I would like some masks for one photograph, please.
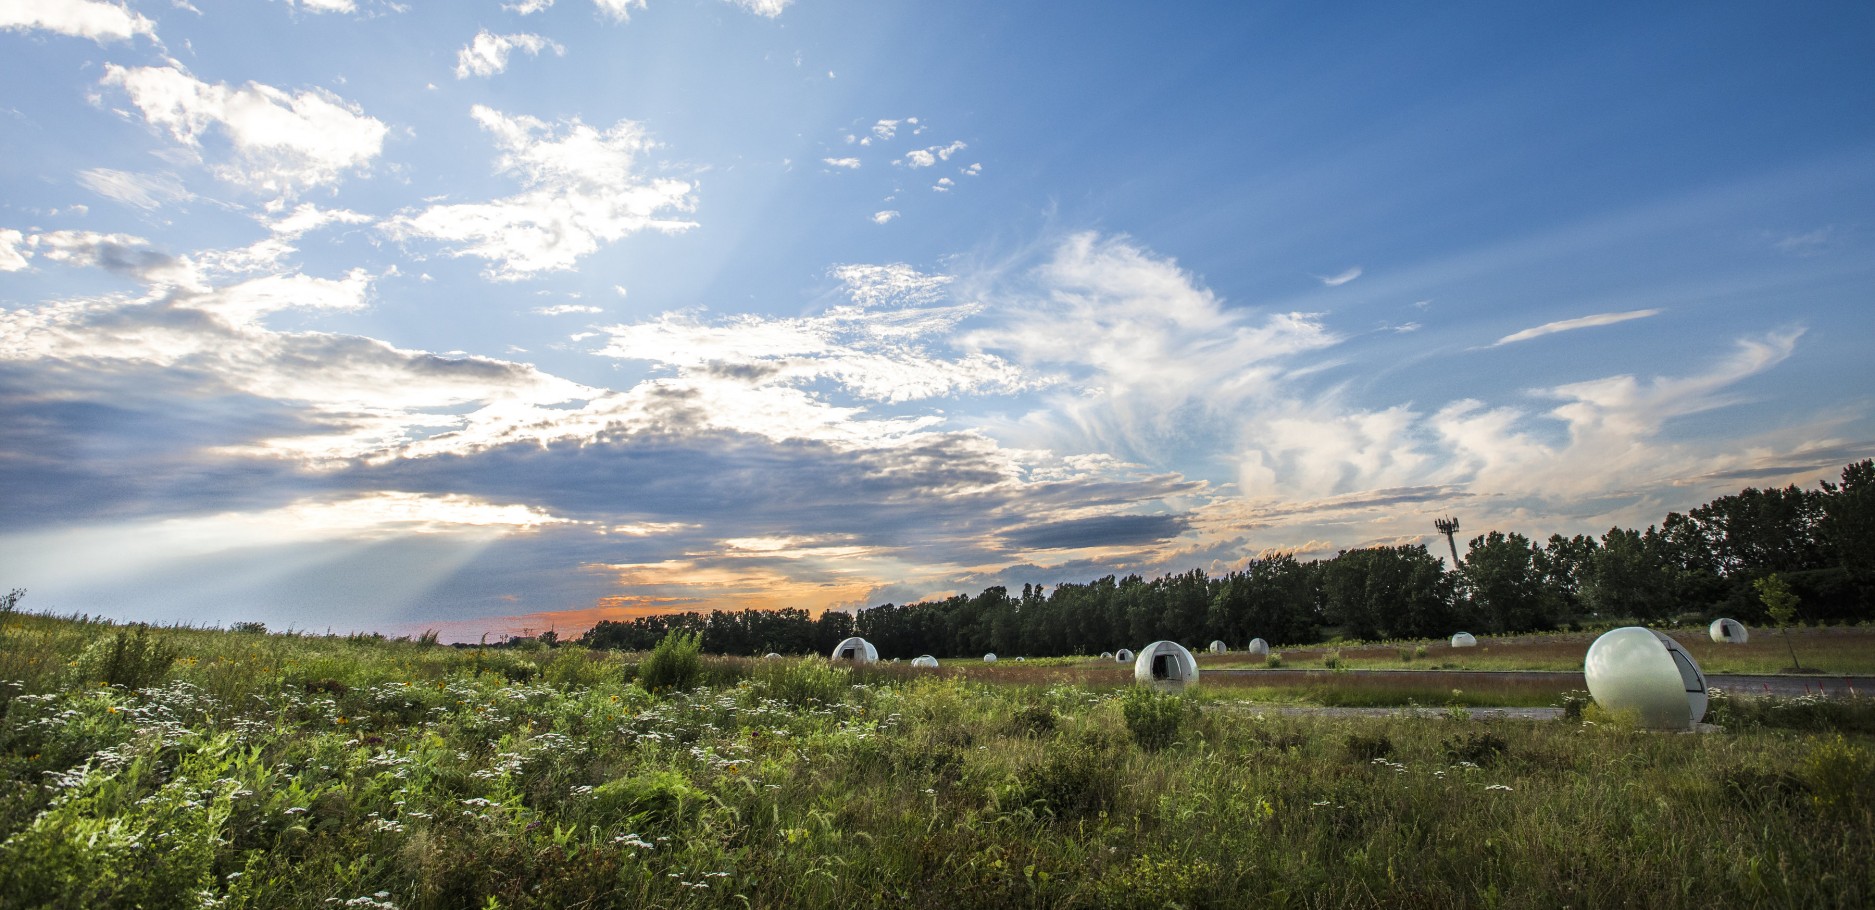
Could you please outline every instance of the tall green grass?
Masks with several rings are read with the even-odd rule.
[[[176,655],[160,677],[137,689],[78,678],[72,663],[119,627],[12,616],[0,647],[0,904],[10,907],[389,908],[1024,906],[1053,907],[1861,907],[1875,902],[1875,750],[1868,703],[1720,702],[1718,734],[1642,733],[1595,711],[1566,722],[1293,716],[1228,705],[1232,692],[1176,697],[1127,688],[989,683],[957,673],[701,658],[693,686],[649,691],[636,658],[567,648],[516,652],[203,630],[148,630]]]

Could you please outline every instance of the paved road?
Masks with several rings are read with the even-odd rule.
[[[1336,675],[1375,678],[1393,677],[1443,687],[1484,689],[1494,682],[1515,683],[1552,683],[1558,691],[1586,688],[1585,678],[1578,671],[1372,670],[1281,669],[1204,669],[1205,677],[1220,676],[1247,679],[1253,677],[1273,685],[1301,685],[1318,678],[1328,678]],[[1741,695],[1771,695],[1787,697],[1819,693],[1828,697],[1875,696],[1875,676],[1707,675],[1708,686]]]

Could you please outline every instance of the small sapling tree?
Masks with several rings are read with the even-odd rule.
[[[1771,619],[1778,627],[1790,651],[1793,671],[1801,668],[1788,634],[1788,625],[1796,618],[1796,606],[1799,600],[1779,574],[1774,573],[1756,580],[1753,584]]]

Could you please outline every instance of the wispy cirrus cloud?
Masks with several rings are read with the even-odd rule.
[[[174,174],[138,174],[106,168],[94,168],[79,172],[77,179],[79,183],[98,195],[147,211],[153,211],[172,201],[189,199],[191,195]]]
[[[1493,347],[1529,340],[1552,334],[1582,329],[1611,325],[1658,315],[1662,310],[1654,308],[1639,310],[1598,314],[1551,322],[1504,336],[1493,343]]]
[[[565,56],[565,46],[532,33],[495,34],[483,28],[458,54],[455,76],[458,80],[476,76],[490,76],[505,72],[511,54],[518,50],[537,56],[544,51],[551,51],[557,56]]]
[[[72,37],[87,38],[100,44],[128,40],[139,35],[155,39],[154,22],[121,4],[94,0],[13,0],[0,6],[0,30],[42,30]]]
[[[845,157],[833,158],[823,158],[823,163],[831,167],[846,169],[857,169],[861,167],[861,160],[856,157]]]
[[[524,115],[512,116],[478,104],[470,114],[502,151],[497,167],[522,182],[524,192],[489,202],[438,204],[394,217],[381,225],[396,240],[432,239],[452,248],[452,255],[477,257],[488,262],[485,277],[508,282],[539,273],[572,268],[580,258],[637,231],[682,232],[695,223],[675,216],[695,209],[691,183],[641,174],[640,159],[655,146],[640,124],[625,119],[602,131],[575,119],[554,124]]]
[[[1363,275],[1363,269],[1359,266],[1354,266],[1340,273],[1329,276],[1314,276],[1324,285],[1330,287],[1338,287],[1350,283]]]
[[[129,68],[107,63],[102,83],[124,90],[145,121],[199,156],[203,151],[203,138],[214,131],[226,138],[233,152],[233,159],[209,165],[221,178],[259,192],[289,195],[306,188],[334,184],[346,173],[365,170],[381,153],[388,126],[330,92],[318,89],[290,92],[253,81],[241,87],[200,81],[177,65]]]

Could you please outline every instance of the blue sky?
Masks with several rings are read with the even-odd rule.
[[[1810,484],[1875,451],[1875,313],[1875,11],[1866,4],[1737,5],[924,3],[791,0],[529,0],[464,3],[11,0],[0,22],[0,586],[28,588],[32,607],[140,620],[496,635],[676,609],[858,606],[1125,572],[1226,571],[1257,555],[1433,540],[1432,517],[1540,537],[1645,525],[1745,485]]]

